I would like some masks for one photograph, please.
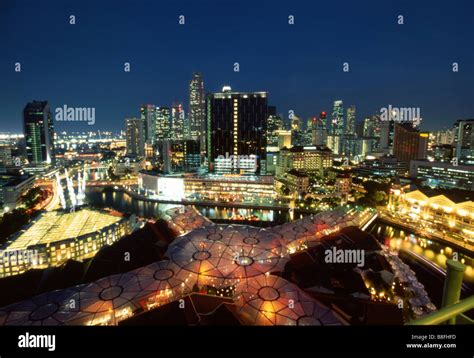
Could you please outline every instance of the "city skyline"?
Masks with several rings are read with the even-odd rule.
[[[460,352],[469,347],[464,330],[474,323],[474,107],[472,83],[474,76],[474,48],[470,46],[474,5],[457,0],[436,7],[423,0],[415,5],[407,0],[323,3],[298,1],[277,4],[271,1],[163,0],[48,0],[40,6],[32,0],[0,0],[0,41],[4,44],[0,62],[0,205],[0,293],[0,325],[5,349],[46,348],[60,351],[77,347],[84,352],[117,343],[125,353],[132,345],[144,349],[150,340],[153,352],[168,344],[143,334],[160,327],[178,337],[177,326],[216,327],[280,326],[270,341],[318,350],[387,351]],[[219,348],[223,336],[210,334],[194,343],[187,336],[182,347],[195,352],[202,348]],[[112,334],[94,334],[96,326],[116,326]],[[286,326],[312,326],[312,331],[296,329],[286,331]],[[439,325],[433,335],[420,327]],[[240,344],[249,339],[228,332]],[[384,330],[395,326],[402,335]],[[228,338],[220,351],[229,352]],[[29,327],[25,335],[17,327]]]
[[[188,83],[196,70],[203,74],[206,93],[218,92],[225,84],[237,91],[266,91],[280,114],[286,118],[290,110],[302,118],[309,118],[322,111],[331,112],[333,101],[340,99],[346,104],[355,104],[357,108],[357,121],[380,112],[380,108],[390,105],[421,108],[424,130],[434,130],[451,126],[456,120],[472,118],[474,111],[468,79],[473,77],[473,50],[459,45],[468,41],[469,14],[454,4],[434,9],[420,5],[407,7],[408,2],[387,5],[377,4],[358,8],[350,3],[335,10],[334,5],[310,5],[297,3],[270,10],[265,2],[252,6],[252,15],[245,14],[245,4],[235,9],[230,5],[211,1],[203,7],[187,2],[159,6],[148,1],[133,5],[117,1],[113,12],[107,12],[109,2],[100,3],[98,11],[90,11],[92,2],[71,5],[50,1],[40,10],[34,5],[23,7],[21,15],[12,3],[2,3],[2,22],[8,31],[0,36],[7,48],[0,60],[0,74],[7,85],[1,88],[0,124],[3,132],[21,132],[21,112],[24,104],[33,100],[48,100],[53,109],[64,105],[95,108],[97,120],[92,128],[119,132],[126,117],[139,117],[140,105],[148,103],[171,107],[173,102],[183,102],[188,113]],[[57,130],[80,131],[92,129],[86,123],[58,123]],[[154,25],[138,27],[126,14],[138,11]],[[342,24],[350,21],[354,27],[328,31],[336,15]],[[41,40],[30,42],[39,19],[45,34]],[[397,24],[397,16],[404,15],[404,25]],[[458,62],[459,72],[452,72],[453,62]],[[245,17],[248,25],[242,28],[239,19]],[[124,62],[130,63],[130,72],[124,72]],[[21,72],[15,72],[15,63],[21,63]],[[345,61],[349,66],[349,72],[342,71]],[[75,25],[69,23],[71,14],[75,16]],[[289,25],[289,16],[294,16],[294,25]],[[258,51],[260,44],[270,51]],[[319,33],[312,30],[317,21]],[[425,27],[434,33],[427,36]],[[233,16],[223,15],[231,9]],[[184,24],[178,23],[182,14]],[[70,48],[66,53],[59,48]],[[236,62],[240,72],[235,72]]]

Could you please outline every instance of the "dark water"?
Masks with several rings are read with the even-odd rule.
[[[86,189],[86,198],[87,204],[98,208],[109,207],[125,213],[132,213],[142,217],[153,218],[157,218],[167,209],[178,206],[177,204],[167,204],[144,201],[131,198],[128,194],[119,191],[105,190],[101,188],[90,187]],[[252,223],[257,225],[261,222],[266,222],[265,226],[281,224],[290,220],[288,212],[275,210],[261,209],[238,208],[201,206],[195,206],[197,210],[210,219],[220,222],[231,220],[242,221],[236,219],[247,219],[244,223],[251,223],[250,218],[259,220]]]
[[[400,258],[414,270],[418,279],[424,286],[434,304],[438,307],[441,305],[442,295],[445,276],[432,268],[432,267],[421,262],[413,253],[426,259],[444,269],[446,268],[445,262],[447,258],[452,257],[453,253],[457,250],[450,247],[445,243],[430,240],[422,236],[416,235],[413,232],[392,226],[376,220],[367,230],[379,239],[379,241],[398,253]],[[472,253],[460,250],[458,250],[458,259],[468,266],[464,278],[465,285],[462,291],[462,297],[467,297],[474,293],[474,271],[472,268]]]

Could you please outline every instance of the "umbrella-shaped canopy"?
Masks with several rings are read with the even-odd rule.
[[[47,326],[58,325],[62,325],[70,319],[76,314],[75,303],[71,298],[81,288],[78,286],[73,288],[48,292],[14,304],[4,307],[0,312],[0,325],[12,325],[16,326],[41,325]]]
[[[194,273],[184,270],[169,260],[156,262],[138,269],[131,272],[136,275],[141,292],[134,298],[134,302],[136,302],[145,309],[150,309],[170,302],[191,292],[194,284],[197,278]]]
[[[182,269],[197,276],[197,286],[209,285],[218,288],[234,285],[236,282],[231,282],[226,279],[226,275],[220,269],[227,266],[233,262],[233,256],[226,250],[228,246],[220,242],[204,239],[198,234],[191,232],[191,233],[176,240],[176,242],[169,246],[166,255],[174,263]]]
[[[181,233],[186,233],[197,228],[205,226],[212,225],[212,222],[203,216],[195,209],[191,207],[186,207],[182,208],[173,208],[166,211],[166,216],[168,217],[171,224],[178,228]]]
[[[343,323],[332,311],[301,291],[297,286],[279,277],[271,275],[262,275],[257,277],[249,279],[245,282],[239,283],[237,290],[241,292],[237,298],[238,313],[244,324],[252,325],[339,325]]]
[[[175,240],[168,248],[167,255],[175,264],[184,269],[198,275],[199,284],[213,285],[215,288],[234,284],[240,280],[270,272],[283,270],[284,264],[288,261],[289,257],[284,256],[285,247],[281,244],[280,238],[270,231],[246,226],[214,225],[195,230]]]
[[[141,290],[137,275],[130,273],[126,273],[105,277],[82,287],[78,292],[71,297],[75,301],[78,308],[76,315],[67,322],[68,325],[116,325],[118,321],[130,317],[139,308],[137,304],[133,302],[136,297],[141,294]]]

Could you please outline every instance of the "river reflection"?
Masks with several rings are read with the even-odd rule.
[[[151,202],[134,199],[124,192],[108,190],[104,190],[98,187],[88,187],[86,190],[86,198],[87,204],[98,208],[109,207],[125,213],[132,213],[142,217],[153,218],[159,217],[163,212],[172,207],[176,207],[178,204],[168,204]],[[201,206],[196,206],[196,209],[202,214],[212,220],[225,220],[253,222],[257,223],[262,221],[274,224],[275,225],[289,221],[289,216],[287,212],[274,210],[260,209],[234,208]]]

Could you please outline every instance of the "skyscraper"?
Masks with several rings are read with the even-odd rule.
[[[145,140],[147,144],[154,144],[156,136],[156,120],[155,105],[149,104],[145,105],[141,105],[140,110],[141,119],[144,125],[144,134]]]
[[[394,121],[392,120],[389,120],[385,121],[381,121],[380,126],[380,138],[379,149],[387,154],[393,154],[394,129]]]
[[[419,159],[427,159],[428,140],[429,134],[427,133],[421,132],[408,123],[394,123],[394,137],[393,154],[399,161],[408,163],[412,160]]]
[[[54,163],[55,159],[54,152],[54,133],[53,122],[50,110],[50,107],[47,101],[34,101],[27,104],[24,109],[23,114],[24,133],[25,137],[27,158],[30,164],[34,166],[39,166]]]
[[[144,128],[143,121],[139,118],[125,118],[126,140],[127,155],[134,155],[143,157],[145,154],[145,141]]]
[[[354,135],[356,132],[356,117],[355,119],[356,113],[356,108],[354,104],[347,109],[346,123],[345,134],[350,135]]]
[[[327,116],[326,112],[321,112],[319,116],[319,118],[315,118],[315,122],[313,122],[312,139],[312,144],[318,146],[326,146],[327,144],[327,130],[326,126],[327,122]]]
[[[155,111],[156,123],[155,136],[156,134],[156,141],[160,141],[171,138],[171,112],[169,107],[156,107]]]
[[[189,129],[186,125],[185,115],[182,103],[177,102],[173,103],[171,111],[171,125],[172,135],[173,139],[184,139],[187,134]]]
[[[334,102],[333,109],[331,119],[331,135],[342,135],[344,132],[343,106],[343,101],[341,100],[337,100]]]
[[[225,170],[236,173],[260,173],[261,168],[264,164],[266,155],[266,138],[268,111],[267,92],[232,92],[231,88],[226,86],[221,92],[208,95],[207,104],[207,154],[210,171],[220,171]]]
[[[460,164],[474,164],[474,119],[468,119],[466,120],[459,120],[455,123],[454,128],[454,134],[455,156]]]
[[[205,102],[204,85],[203,78],[201,73],[194,73],[192,78],[189,84],[189,116],[190,136],[194,139],[199,139],[201,144],[201,150],[204,150],[205,142]]]

